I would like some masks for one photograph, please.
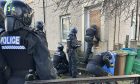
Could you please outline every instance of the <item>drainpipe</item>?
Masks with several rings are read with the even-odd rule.
[[[137,33],[138,21],[138,16],[139,4],[139,0],[137,0],[136,4],[137,2],[136,9],[136,19],[135,32],[135,40],[137,40]]]
[[[44,24],[46,24],[46,13],[45,4],[45,0],[43,0],[43,8],[44,20]]]
[[[140,13],[139,15],[139,31],[138,40],[139,42],[140,36]]]
[[[114,32],[113,45],[113,51],[115,49],[115,45],[116,37],[116,28],[117,16],[117,9],[115,9],[115,14],[114,27]],[[117,5],[117,0],[116,0],[116,4],[114,5]]]

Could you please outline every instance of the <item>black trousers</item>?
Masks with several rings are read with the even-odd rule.
[[[88,63],[86,68],[88,72],[96,76],[96,77],[107,76],[108,76],[108,73],[103,70],[102,68],[103,67],[93,63]]]
[[[69,69],[70,75],[74,78],[78,77],[77,76],[77,72],[78,74],[77,69],[77,61],[76,57],[77,53],[76,55],[76,50],[74,49],[70,49],[68,53],[69,61]]]
[[[87,44],[87,48],[85,53],[85,57],[84,61],[87,65],[88,61],[90,54],[92,54],[92,50],[93,44],[92,42],[88,42]]]

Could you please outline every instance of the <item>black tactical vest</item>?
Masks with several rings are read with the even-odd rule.
[[[25,38],[28,36],[29,32],[26,30],[19,30],[15,32],[8,34],[10,33],[4,33],[0,38],[0,48],[1,52],[5,59],[9,67],[10,67],[13,72],[20,71],[28,71],[30,69],[34,69],[34,62],[33,57],[30,53],[29,55],[27,51],[28,47],[28,42],[30,41]]]

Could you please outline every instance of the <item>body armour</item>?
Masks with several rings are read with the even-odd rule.
[[[30,68],[31,69],[35,70],[39,77],[39,79],[43,80],[47,80],[56,78],[56,72],[50,59],[50,54],[48,49],[45,43],[41,40],[40,36],[39,36],[32,31],[30,30],[24,29],[20,29],[12,32],[5,32],[1,35],[0,40],[0,52],[5,59],[5,60],[7,64],[11,70],[11,75],[15,75],[20,77],[24,77],[26,76]],[[19,73],[21,72],[22,74]]]

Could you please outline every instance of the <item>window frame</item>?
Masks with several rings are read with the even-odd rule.
[[[63,26],[63,19],[69,18],[69,26],[68,30],[70,31],[71,22],[71,18],[70,14],[65,14],[67,15],[61,15],[60,18],[60,36],[61,42],[66,42],[66,39],[62,38],[64,37]],[[68,33],[69,33],[69,32],[68,31]]]

